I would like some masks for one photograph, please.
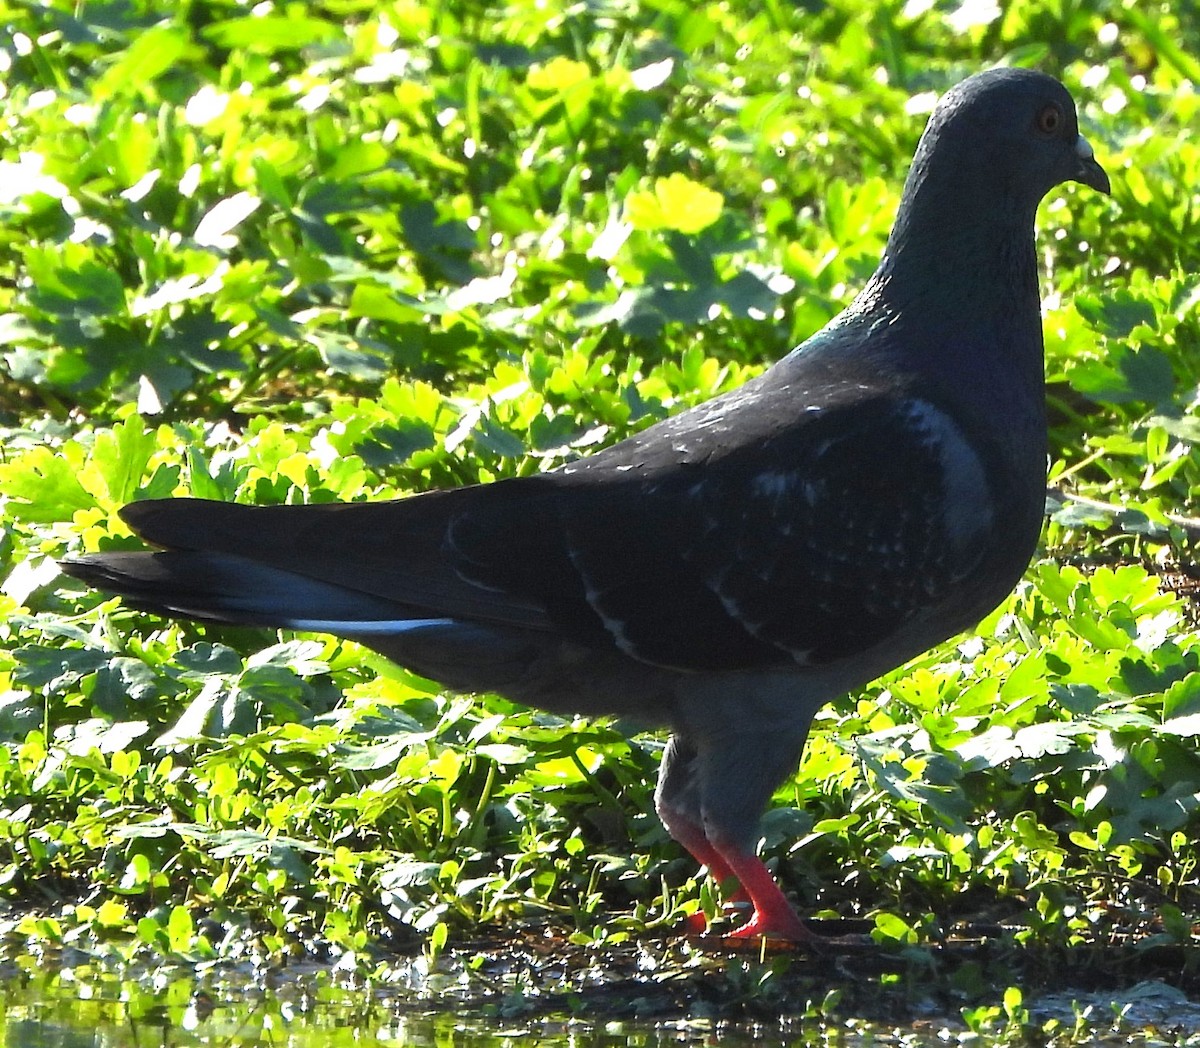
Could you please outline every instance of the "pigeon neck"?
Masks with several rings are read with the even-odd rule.
[[[906,194],[880,264],[871,282],[873,296],[889,309],[903,312],[917,308],[927,324],[942,314],[942,319],[968,318],[977,323],[998,312],[1010,316],[1037,318],[1039,297],[1032,208],[989,206],[984,214],[971,202],[954,203],[962,194],[937,193],[934,186],[927,183]]]
[[[986,215],[967,204],[956,207],[949,195],[907,193],[879,268],[848,311],[873,325],[887,325],[893,344],[902,348],[911,365],[972,410],[986,411],[1000,392],[1039,411],[1044,387],[1043,343],[1032,208],[988,208]]]

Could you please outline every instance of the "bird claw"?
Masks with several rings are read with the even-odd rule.
[[[780,944],[818,941],[821,937],[807,928],[796,915],[788,911],[768,914],[764,911],[753,910],[745,923],[730,931],[717,933],[715,937],[728,945],[744,945],[765,940]],[[682,928],[685,935],[707,936],[713,927],[702,910],[685,918]],[[725,904],[718,920],[737,920],[753,909],[748,902]]]
[[[806,927],[793,913],[780,913],[767,915],[760,911],[755,911],[748,922],[724,936],[728,939],[743,941],[763,939],[796,943],[818,941],[820,937]]]

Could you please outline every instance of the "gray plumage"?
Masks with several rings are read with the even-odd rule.
[[[798,761],[813,715],[821,705],[975,623],[1009,593],[1034,552],[1042,519],[1046,445],[1034,214],[1045,193],[1070,179],[1107,193],[1108,180],[1078,130],[1073,100],[1056,79],[1028,70],[993,70],[965,80],[942,98],[921,139],[880,268],[848,309],[758,379],[587,458],[544,475],[372,504],[255,507],[182,499],[134,503],[121,512],[134,531],[165,552],[87,555],[64,563],[64,571],[144,609],[201,620],[323,630],[355,639],[454,689],[497,692],[553,711],[631,715],[672,729],[656,797],[664,824],[718,880],[736,879],[755,912],[738,934],[802,938],[808,933],[754,854],[758,819],[771,793]]]

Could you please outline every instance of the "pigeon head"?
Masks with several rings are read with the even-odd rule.
[[[1033,249],[1034,218],[1039,201],[1055,186],[1074,180],[1108,194],[1110,182],[1079,129],[1074,102],[1063,84],[1047,74],[1026,69],[999,68],[982,72],[959,83],[941,98],[924,131],[906,181],[898,214],[871,294],[886,283],[895,295],[925,294],[935,290],[949,309],[955,296],[945,294],[946,287],[960,287],[971,273],[992,272],[1000,283],[1036,294],[1036,271]]]
[[[936,226],[934,215],[970,227],[973,217],[986,224],[1011,223],[1025,232],[1031,228],[1037,204],[1056,185],[1075,180],[1106,194],[1110,191],[1109,180],[1079,129],[1074,102],[1065,87],[1053,77],[1033,70],[997,68],[972,76],[952,88],[939,102],[922,136],[906,183],[900,211],[901,219],[915,213],[920,221]]]
[[[941,185],[970,177],[978,192],[994,194],[1011,205],[1034,207],[1050,189],[1066,181],[1079,181],[1105,194],[1111,190],[1107,176],[1095,159],[1088,141],[1080,135],[1074,102],[1064,86],[1051,76],[1034,70],[997,68],[972,76],[951,89],[940,101],[922,136],[908,183],[929,181]]]

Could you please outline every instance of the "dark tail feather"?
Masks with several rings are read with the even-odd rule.
[[[237,555],[189,551],[94,553],[61,562],[62,571],[96,588],[122,596],[129,606],[163,615],[213,623],[264,626],[330,633],[356,640],[437,681],[467,691],[487,690],[520,680],[539,650],[521,631],[468,623],[378,598],[267,566]]]
[[[61,562],[62,571],[92,586],[122,596],[130,606],[157,613],[201,621],[325,631],[339,634],[389,632],[412,628],[412,623],[432,621],[419,610],[268,566],[237,555],[194,551],[102,553],[86,555]]]

